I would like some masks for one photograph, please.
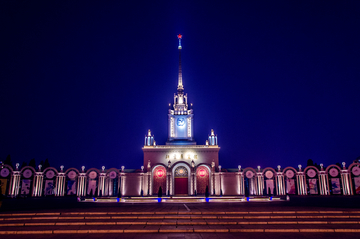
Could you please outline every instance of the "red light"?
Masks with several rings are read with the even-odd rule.
[[[157,172],[157,176],[160,177],[162,177],[164,175],[164,171],[162,170],[158,170]]]
[[[182,39],[182,35],[180,33],[178,36],[178,39]]]
[[[204,177],[206,175],[206,171],[204,169],[200,169],[202,170],[199,170],[199,176]]]

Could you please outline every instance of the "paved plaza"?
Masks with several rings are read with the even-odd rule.
[[[359,206],[360,198],[354,196],[350,197],[304,197],[294,196],[289,201],[269,202],[215,203],[165,203],[139,204],[115,203],[89,203],[77,202],[75,198],[34,198],[5,200],[0,210],[0,230],[1,238],[180,238],[311,238],[360,238],[360,210]]]

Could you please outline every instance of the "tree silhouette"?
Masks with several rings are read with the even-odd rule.
[[[13,167],[11,159],[11,155],[9,155],[11,154],[7,155],[6,160],[5,158],[4,164],[11,165],[9,166]]]
[[[35,158],[34,158],[30,160],[29,165],[30,166],[34,168],[35,169],[36,169],[36,165]]]
[[[49,167],[50,167],[50,165],[48,159],[49,158],[46,158],[43,165],[43,169],[45,169]]]
[[[312,159],[308,159],[307,162],[307,166],[314,166],[314,163]]]
[[[21,168],[23,168],[27,166],[27,163],[25,161],[21,164]]]

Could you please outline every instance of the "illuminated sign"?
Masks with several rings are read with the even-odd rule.
[[[184,118],[178,118],[177,120],[177,124],[178,126],[182,126],[186,123],[185,122]]]
[[[199,170],[199,175],[200,177],[204,177],[206,174],[206,170],[202,169]]]
[[[164,171],[160,169],[160,170],[157,171],[157,175],[158,177],[162,177],[164,175]]]

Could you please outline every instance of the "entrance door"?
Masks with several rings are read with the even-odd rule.
[[[175,195],[188,195],[188,172],[186,168],[182,166],[180,166],[175,169],[174,182],[175,180]]]
[[[188,192],[188,178],[175,178],[175,194],[186,194],[187,196]]]

